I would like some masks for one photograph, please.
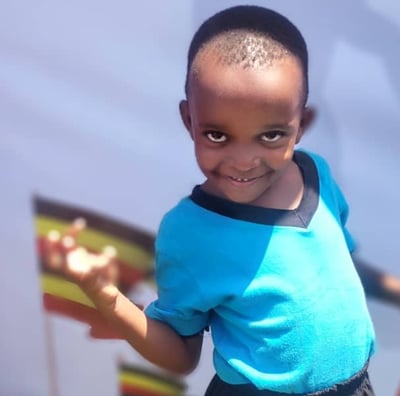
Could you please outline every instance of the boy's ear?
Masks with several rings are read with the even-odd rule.
[[[179,104],[179,109],[181,118],[183,123],[185,127],[191,135],[191,118],[189,109],[189,105],[187,100],[181,100]]]
[[[317,115],[317,111],[315,107],[311,106],[306,106],[303,111],[302,120],[301,118],[300,127],[300,132],[297,139],[296,143],[298,143],[303,135],[305,134],[307,130],[311,127],[315,120]]]
[[[311,127],[315,120],[317,115],[317,111],[315,107],[313,106],[306,106],[303,112],[303,116],[301,122],[301,126],[303,130],[303,134],[308,129]]]

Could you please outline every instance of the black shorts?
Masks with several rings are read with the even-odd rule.
[[[265,390],[260,390],[251,384],[232,385],[222,381],[216,374],[210,383],[204,396],[285,396],[289,395],[318,396],[331,396],[335,395],[344,396],[375,396],[375,395],[370,382],[366,365],[361,371],[351,378],[344,382],[331,387],[325,390],[313,393],[301,394],[291,394]]]

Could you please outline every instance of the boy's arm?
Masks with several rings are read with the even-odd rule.
[[[92,301],[100,312],[129,344],[145,358],[151,362],[167,370],[180,374],[186,374],[192,371],[197,365],[200,355],[202,344],[202,336],[182,337],[165,323],[147,317],[144,312],[119,291],[117,284],[118,275],[115,260],[116,250],[109,247],[99,254],[92,253],[76,244],[76,238],[85,226],[85,222],[76,220],[62,238],[57,232],[50,232],[46,242],[44,253],[44,260],[51,264],[51,268],[56,269],[71,281],[77,284]]]
[[[197,366],[201,351],[203,337],[200,335],[189,337],[182,337],[166,324],[150,318],[146,316],[144,312],[133,304],[126,296],[119,292],[117,292],[114,302],[110,305],[104,303],[104,299],[93,295],[89,296],[95,304],[100,312],[127,341],[128,343],[146,359],[155,364],[170,371],[180,374],[188,374]]]
[[[357,255],[353,255],[353,260],[357,271],[359,275],[367,297],[371,297],[400,306],[400,278],[382,271],[373,266],[361,259]]]

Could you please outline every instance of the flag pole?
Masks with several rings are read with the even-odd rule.
[[[47,349],[47,356],[49,372],[49,376],[50,396],[59,396],[59,392],[57,380],[57,375],[56,358],[54,346],[54,336],[49,315],[47,312],[44,312],[45,320],[45,337]]]
[[[59,392],[57,380],[57,376],[56,359],[54,345],[54,337],[51,324],[49,315],[46,311],[44,304],[43,297],[43,291],[41,291],[42,301],[42,311],[44,314],[44,330],[46,349],[47,355],[47,359],[49,374],[49,382],[50,396],[59,396]],[[35,235],[35,242],[37,245],[38,237],[38,231],[36,221],[35,221],[38,214],[38,208],[40,199],[36,190],[32,196],[32,209],[34,217]],[[42,273],[42,269],[40,264],[39,268],[39,277]],[[35,252],[39,253],[38,252],[37,247]],[[39,264],[40,263],[40,259],[38,255],[39,260]]]

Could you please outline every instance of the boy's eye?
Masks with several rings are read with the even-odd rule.
[[[283,132],[279,131],[270,131],[272,132],[268,132],[264,133],[261,137],[261,140],[267,142],[275,142],[279,140],[284,134]]]
[[[217,143],[225,142],[227,138],[225,134],[221,132],[215,131],[209,131],[205,133],[205,136],[211,141]]]

